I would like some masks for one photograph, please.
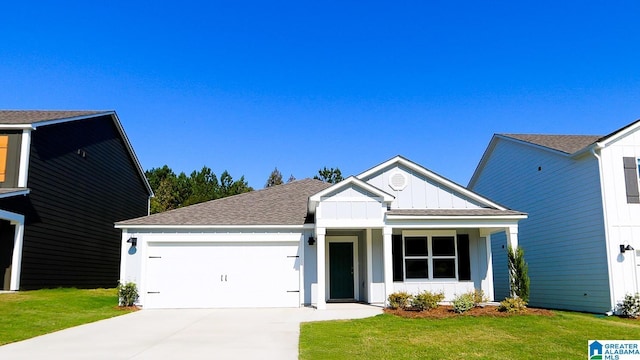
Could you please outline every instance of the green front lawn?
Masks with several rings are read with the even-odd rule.
[[[300,359],[509,359],[583,359],[588,357],[588,340],[602,339],[613,340],[625,340],[640,339],[640,320],[621,319],[616,317],[601,318],[591,314],[556,311],[554,316],[542,316],[526,315],[503,318],[495,317],[476,317],[464,316],[442,319],[407,319],[386,314],[367,319],[305,323],[301,325],[300,346]]]
[[[51,289],[0,294],[0,345],[25,339],[90,322],[125,314],[129,311],[118,308],[117,291],[113,289],[102,289],[82,290],[65,288],[67,289]]]

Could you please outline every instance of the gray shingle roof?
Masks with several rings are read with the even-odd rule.
[[[530,134],[499,134],[502,136],[513,138],[518,140],[560,151],[565,153],[572,154],[592,144],[602,138],[602,135],[552,135]]]
[[[188,226],[247,225],[304,225],[307,215],[307,203],[310,196],[332,185],[313,179],[305,179],[285,184],[193,205],[144,217],[123,221],[115,224],[119,226],[146,225]]]
[[[505,210],[481,208],[482,209],[394,209],[387,211],[387,215],[410,216],[453,216],[451,217],[460,216],[490,216],[513,215],[526,215],[526,213],[512,210]]]
[[[0,124],[32,124],[45,121],[57,120],[77,117],[93,115],[107,112],[109,111],[68,111],[50,110],[52,111],[44,110],[0,110]]]

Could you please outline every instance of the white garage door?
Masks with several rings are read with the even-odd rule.
[[[229,307],[298,307],[300,303],[299,296],[299,260],[297,243],[149,243],[146,259],[145,299],[144,304],[145,308],[206,308]]]

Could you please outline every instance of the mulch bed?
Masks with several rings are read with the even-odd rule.
[[[385,313],[407,318],[423,318],[438,319],[465,316],[479,316],[502,317],[529,315],[550,316],[554,316],[553,312],[549,310],[536,308],[527,308],[525,312],[521,313],[517,313],[499,312],[497,306],[492,306],[476,307],[461,314],[455,313],[452,306],[448,305],[442,305],[437,308],[424,311],[420,311],[396,309],[392,309],[386,308],[384,311]]]

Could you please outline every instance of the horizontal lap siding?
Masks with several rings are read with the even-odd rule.
[[[603,312],[610,309],[610,301],[604,227],[598,168],[595,157],[588,155],[576,160],[532,147],[499,140],[472,190],[514,209],[527,212],[530,218],[519,222],[519,242],[525,251],[525,258],[529,265],[529,275],[531,279],[530,303],[534,306],[596,312]]]
[[[107,117],[78,121],[42,127],[33,132],[28,185],[31,191],[27,199],[31,205],[31,210],[27,212],[23,256],[21,287],[25,289],[60,286],[91,287],[114,287],[119,277],[120,253],[120,231],[114,228],[114,222],[146,215],[148,195],[144,184],[111,118]],[[87,153],[85,158],[77,154],[78,148]]]

